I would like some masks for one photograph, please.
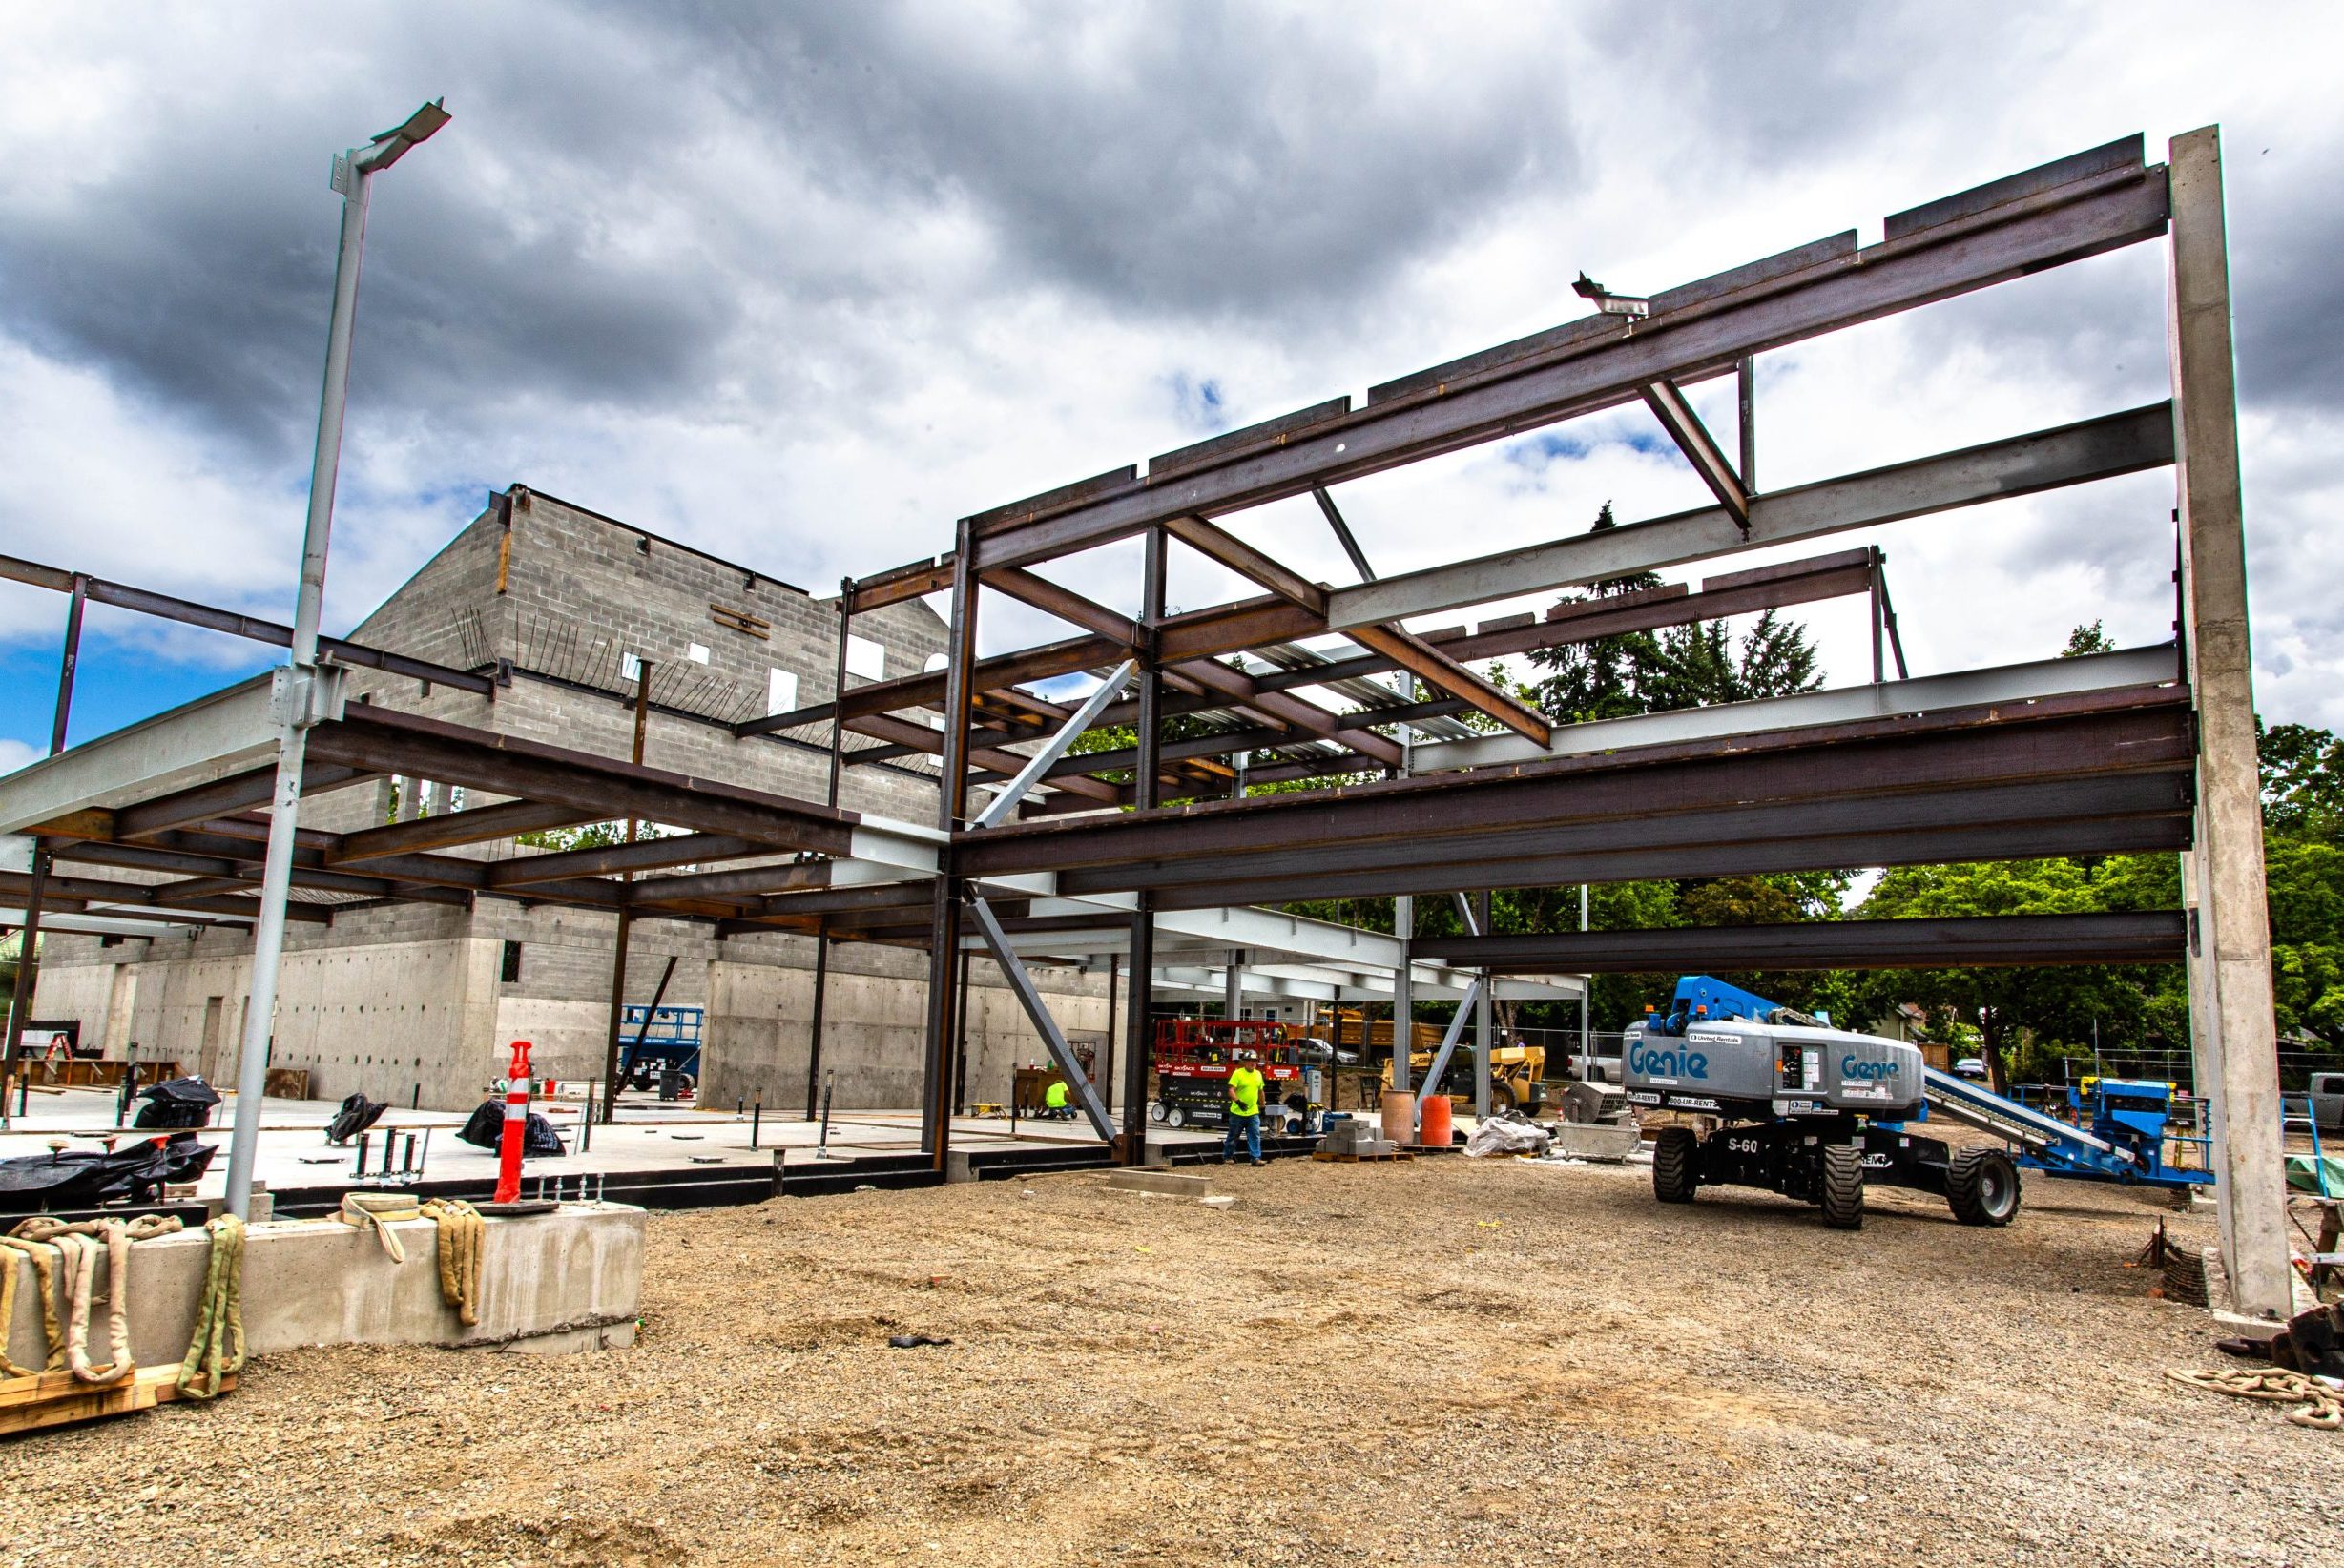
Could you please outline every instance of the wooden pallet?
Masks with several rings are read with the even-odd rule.
[[[1412,1160],[1415,1156],[1408,1151],[1396,1149],[1390,1153],[1366,1155],[1329,1151],[1312,1151],[1311,1158],[1315,1161],[1333,1163],[1374,1163],[1406,1161]]]
[[[176,1387],[180,1367],[175,1363],[162,1367],[135,1370],[132,1376],[116,1384],[100,1387],[79,1382],[67,1371],[45,1372],[33,1376],[0,1379],[0,1437],[95,1418],[130,1413],[188,1397]],[[236,1380],[233,1374],[222,1379],[222,1393],[234,1389]]]

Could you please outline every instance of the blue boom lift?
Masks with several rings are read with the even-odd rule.
[[[2213,1180],[2210,1172],[2176,1167],[2163,1158],[2172,1092],[2169,1084],[2113,1079],[2090,1079],[2069,1092],[2070,1104],[2088,1130],[1924,1064],[1909,1043],[1847,1031],[1708,976],[1680,978],[1667,1017],[1651,1011],[1627,1033],[1623,1056],[1624,1087],[1631,1104],[1709,1114],[1724,1124],[1704,1139],[1684,1127],[1664,1128],[1655,1144],[1654,1192],[1664,1202],[1690,1202],[1701,1185],[1753,1185],[1819,1205],[1826,1225],[1850,1229],[1861,1224],[1863,1184],[1869,1181],[1940,1193],[1965,1225],[2006,1225],[2019,1207],[2019,1167],[2068,1178],[2180,1188]],[[1934,1113],[2005,1139],[2011,1151],[1952,1148],[1913,1129]]]

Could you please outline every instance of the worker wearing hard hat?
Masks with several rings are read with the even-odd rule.
[[[1238,1051],[1236,1063],[1227,1081],[1227,1129],[1225,1133],[1223,1156],[1225,1162],[1234,1159],[1239,1134],[1243,1133],[1250,1164],[1257,1167],[1263,1165],[1260,1148],[1260,1119],[1264,1079],[1255,1064],[1255,1052]]]

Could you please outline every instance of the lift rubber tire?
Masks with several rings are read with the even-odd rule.
[[[1822,1148],[1821,1214],[1824,1224],[1831,1228],[1852,1230],[1860,1228],[1863,1222],[1864,1186],[1861,1149],[1852,1145],[1827,1145]]]
[[[1947,1200],[1956,1219],[1964,1226],[2007,1226],[2021,1207],[2021,1185],[2018,1170],[2003,1150],[1973,1147],[1955,1154],[1948,1168]]]
[[[1160,1101],[1150,1102],[1147,1112],[1147,1117],[1150,1122],[1161,1124],[1166,1120],[1167,1111],[1164,1103]]]
[[[1672,1126],[1660,1129],[1656,1135],[1653,1163],[1653,1187],[1656,1200],[1663,1203],[1686,1204],[1693,1201],[1699,1186],[1697,1160],[1698,1139],[1691,1129]]]
[[[1492,1113],[1511,1113],[1516,1107],[1515,1098],[1510,1089],[1502,1086],[1492,1085],[1490,1103]]]
[[[1171,1104],[1166,1107],[1163,1120],[1165,1125],[1170,1128],[1179,1128],[1186,1124],[1189,1119],[1186,1107],[1176,1104]]]

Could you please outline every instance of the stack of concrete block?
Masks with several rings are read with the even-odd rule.
[[[1379,1136],[1379,1130],[1375,1124],[1354,1119],[1332,1122],[1317,1146],[1318,1152],[1353,1158],[1389,1156],[1394,1150],[1394,1145]]]

